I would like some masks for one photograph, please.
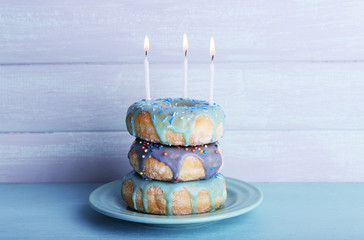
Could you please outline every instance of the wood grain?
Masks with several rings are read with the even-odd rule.
[[[124,117],[128,106],[144,97],[143,72],[143,40],[146,33],[150,36],[151,48],[149,53],[152,97],[181,96],[183,71],[182,35],[185,31],[189,38],[189,97],[207,100],[209,69],[209,38],[214,35],[216,43],[215,100],[225,109],[227,131],[222,142],[226,158],[225,175],[251,181],[363,181],[364,129],[364,2],[356,0],[340,1],[246,1],[198,1],[168,2],[159,0],[151,2],[86,0],[53,2],[41,0],[29,1],[17,0],[0,5],[0,182],[101,182],[119,178],[132,168],[127,164],[126,155],[132,138],[125,131]]]
[[[228,176],[248,181],[265,182],[282,182],[286,181],[299,182],[335,182],[339,181],[350,182],[364,181],[362,170],[364,166],[362,159],[364,152],[364,131],[227,131],[221,142],[225,157],[223,173]],[[0,134],[0,182],[104,182],[120,178],[132,169],[127,160],[127,153],[133,139],[127,132],[88,133],[74,133]]]
[[[227,129],[259,130],[280,129],[364,129],[364,63],[246,63],[244,64],[216,64],[215,100],[223,107],[227,116]],[[125,114],[129,106],[134,102],[144,98],[143,66],[139,64],[128,64],[126,65],[80,65],[14,66],[0,67],[1,92],[0,97],[0,132],[99,131],[125,130]],[[182,65],[167,64],[151,65],[152,97],[182,96]],[[208,99],[208,66],[201,64],[190,64],[189,97],[201,99]]]
[[[232,0],[220,1],[197,1],[189,0],[177,2],[155,1],[116,1],[86,0],[53,2],[41,0],[29,1],[18,0],[1,3],[0,17],[0,64],[16,63],[125,62],[137,63],[142,61],[143,53],[143,41],[145,34],[149,34],[151,40],[150,63],[163,62],[182,62],[182,36],[185,31],[188,35],[190,46],[189,57],[191,61],[209,62],[209,36],[215,36],[217,52],[216,62],[295,60],[302,61],[341,61],[364,60],[364,2],[356,0],[344,1],[337,0],[329,1],[257,1],[253,0],[241,1]]]

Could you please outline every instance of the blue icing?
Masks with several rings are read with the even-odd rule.
[[[207,101],[190,99],[174,98],[162,98],[164,99],[142,100],[137,102],[130,106],[127,112],[127,117],[131,115],[131,128],[129,131],[133,136],[137,137],[135,131],[134,120],[137,115],[142,112],[145,111],[149,112],[151,118],[158,137],[163,144],[169,145],[172,144],[168,142],[165,137],[165,130],[170,129],[177,133],[184,133],[185,145],[188,146],[190,136],[193,131],[195,122],[199,116],[208,116],[214,124],[214,130],[211,142],[215,142],[217,125],[220,123],[224,123],[225,116],[223,111],[220,106],[216,104],[210,105]]]
[[[175,184],[168,182],[149,180],[142,179],[139,175],[132,171],[124,177],[123,182],[130,180],[133,182],[134,189],[132,197],[133,205],[135,210],[137,210],[136,201],[136,194],[139,189],[143,190],[142,191],[142,196],[143,204],[145,212],[149,212],[148,210],[147,197],[147,192],[150,187],[153,186],[159,187],[163,192],[164,197],[167,203],[167,214],[172,216],[172,194],[182,188],[185,188],[189,193],[191,198],[192,208],[192,212],[196,214],[197,200],[198,194],[203,190],[207,191],[210,197],[211,209],[215,209],[215,198],[220,195],[222,202],[221,207],[224,203],[224,190],[223,186],[224,178],[222,174],[219,174],[207,180],[196,181],[186,182],[180,182],[179,184]]]
[[[221,154],[219,150],[219,146],[218,142],[213,143],[194,147],[190,147],[170,146],[158,144],[153,143],[139,139],[136,139],[133,143],[129,152],[133,149],[137,154],[138,158],[139,166],[138,172],[142,172],[144,165],[145,160],[151,156],[170,167],[174,175],[172,181],[177,183],[179,176],[179,174],[184,158],[189,155],[198,158],[201,162],[205,170],[205,176],[200,179],[206,179],[210,178],[215,175],[220,168],[222,164],[223,159]]]

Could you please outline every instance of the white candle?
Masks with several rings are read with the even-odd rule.
[[[187,77],[188,73],[188,63],[187,56],[188,46],[188,42],[187,38],[186,33],[184,33],[183,40],[183,49],[185,58],[184,59],[184,73],[183,90],[183,98],[187,98],[187,85],[188,81]]]
[[[146,100],[151,100],[150,95],[150,87],[149,70],[149,62],[147,57],[149,49],[149,38],[147,34],[145,37],[144,45],[145,57],[144,63],[145,75],[145,86],[146,96]]]
[[[214,63],[215,49],[215,45],[213,37],[211,37],[210,40],[210,54],[211,58],[210,69],[210,83],[209,100],[209,104],[212,105],[213,103],[213,98],[214,80],[214,70],[215,72]]]

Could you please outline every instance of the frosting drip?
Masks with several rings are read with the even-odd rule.
[[[147,196],[147,192],[150,187],[153,186],[159,187],[163,192],[164,197],[167,202],[167,214],[172,216],[172,194],[182,188],[186,188],[189,193],[191,198],[192,208],[192,212],[196,214],[197,203],[197,199],[198,195],[202,190],[206,190],[210,197],[211,209],[215,209],[215,199],[217,196],[221,196],[222,206],[224,203],[224,190],[223,185],[224,179],[223,175],[219,173],[213,177],[207,180],[196,181],[186,182],[182,182],[178,184],[174,184],[169,182],[156,181],[152,180],[144,180],[138,175],[133,171],[124,177],[123,182],[128,180],[132,180],[134,188],[132,198],[134,209],[137,209],[136,200],[136,194],[139,189],[143,190],[142,191],[142,198],[145,211],[148,212]]]
[[[140,139],[136,139],[133,143],[129,152],[133,149],[137,153],[138,157],[139,167],[139,172],[143,171],[145,160],[151,156],[159,161],[164,163],[169,166],[173,173],[173,182],[177,182],[184,158],[189,155],[196,157],[200,160],[205,170],[205,176],[199,179],[208,179],[215,175],[220,168],[222,164],[223,159],[221,154],[219,151],[219,142],[198,146],[183,147],[177,146],[170,146],[159,144],[153,143]]]
[[[163,99],[144,100],[146,99],[136,102],[130,106],[127,112],[127,116],[131,115],[131,135],[136,136],[135,132],[134,121],[135,117],[141,112],[145,111],[149,112],[151,118],[155,129],[160,139],[163,144],[169,144],[165,137],[165,130],[169,129],[177,133],[184,133],[185,145],[188,146],[190,136],[193,130],[196,119],[201,116],[206,116],[210,118],[214,125],[214,134],[211,142],[215,142],[216,129],[218,124],[224,121],[225,116],[223,111],[220,106],[215,103],[211,106],[207,101],[200,100],[177,98],[161,98]]]

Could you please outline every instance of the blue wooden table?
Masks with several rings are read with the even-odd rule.
[[[159,239],[163,238],[186,239],[248,239],[364,239],[364,183],[258,183],[256,184],[264,193],[264,201],[258,208],[244,215],[199,227],[184,229],[168,229],[154,228],[143,225],[123,221],[104,216],[92,210],[88,204],[88,195],[97,187],[102,184],[0,184],[0,239]]]

